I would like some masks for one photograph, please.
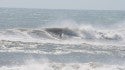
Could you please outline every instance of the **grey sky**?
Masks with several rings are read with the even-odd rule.
[[[98,10],[125,10],[125,0],[0,0],[0,7],[14,7],[19,8],[17,7],[22,8],[35,8],[50,9],[83,9]]]

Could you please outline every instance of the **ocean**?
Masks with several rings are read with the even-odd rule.
[[[125,11],[115,10],[68,10],[64,9],[60,10],[56,9],[37,9],[15,8],[0,8],[0,70],[125,70],[125,16]]]

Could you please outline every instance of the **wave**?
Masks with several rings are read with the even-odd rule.
[[[123,30],[104,30],[90,29],[86,29],[82,28],[84,29],[76,28],[44,28],[40,29],[11,29],[1,30],[0,33],[0,40],[10,40],[25,41],[43,41],[41,42],[49,40],[50,42],[50,40],[55,41],[70,41],[71,43],[71,40],[78,41],[82,43],[86,41],[91,42],[95,41],[96,42],[104,42],[102,43],[107,42],[120,42],[124,43],[124,38],[125,40],[124,34],[125,36],[125,31]]]

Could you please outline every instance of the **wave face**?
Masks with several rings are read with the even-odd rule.
[[[63,10],[51,10],[29,9],[10,9],[0,8],[0,70],[125,70],[125,26],[124,22],[125,18],[125,12],[123,11],[93,11]]]

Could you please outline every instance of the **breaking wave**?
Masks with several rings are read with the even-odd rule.
[[[105,42],[109,43],[107,42],[114,43],[122,43],[123,45],[125,37],[124,34],[125,36],[125,30],[121,29],[123,30],[106,30],[92,29],[76,28],[43,28],[41,29],[11,29],[1,30],[0,33],[0,40],[6,40],[21,41],[33,41],[44,42],[48,42],[46,41],[51,42],[49,41],[54,42],[55,40],[55,42],[59,41],[57,42],[62,41],[60,42],[65,41],[70,41],[70,42],[74,40],[75,42],[76,40],[80,42],[78,43],[91,42],[98,42],[102,43],[101,42],[105,43]]]

